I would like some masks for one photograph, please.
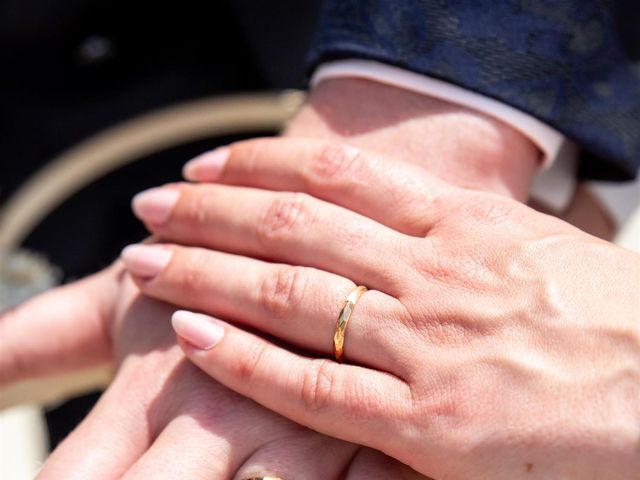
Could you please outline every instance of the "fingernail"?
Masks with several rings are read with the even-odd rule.
[[[167,221],[180,195],[180,191],[174,188],[169,188],[157,187],[142,192],[136,195],[132,201],[132,208],[136,216],[146,222],[154,224],[162,224]]]
[[[224,328],[214,319],[206,315],[193,313],[188,311],[181,310],[175,312],[172,316],[172,325],[177,334],[182,337],[195,347],[201,349],[206,350],[211,348],[218,344],[225,334]]]
[[[127,269],[132,275],[146,278],[148,279],[157,276],[168,264],[172,256],[172,251],[161,246],[136,244],[125,247],[121,253],[121,257]]]
[[[219,178],[230,155],[231,151],[229,147],[223,146],[202,154],[196,157],[185,164],[183,168],[183,175],[187,180],[196,181],[214,181]]]

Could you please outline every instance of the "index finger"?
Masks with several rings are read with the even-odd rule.
[[[421,236],[427,232],[441,210],[440,205],[444,196],[453,188],[414,165],[402,162],[387,160],[351,146],[323,140],[290,138],[263,138],[239,142],[205,153],[186,164],[183,173],[187,179],[202,182],[217,182],[232,185],[240,185],[274,190],[303,192],[360,213],[401,232]]]

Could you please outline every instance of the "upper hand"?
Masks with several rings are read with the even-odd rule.
[[[357,151],[321,142],[273,139],[232,145],[227,163],[207,166],[208,179],[270,190],[219,185],[183,185],[170,202],[159,203],[154,193],[139,198],[135,209],[153,232],[168,241],[230,252],[173,246],[130,249],[124,258],[144,293],[213,315],[219,319],[186,314],[175,320],[183,349],[193,361],[220,382],[295,421],[331,435],[381,449],[429,476],[453,478],[516,478],[522,475],[631,477],[640,467],[638,440],[640,433],[640,343],[637,287],[640,277],[638,256],[590,236],[562,222],[509,199],[450,186],[409,165],[390,164]],[[330,357],[336,316],[344,299],[357,283],[370,288],[357,305],[347,331],[346,365],[292,353],[287,345]],[[225,322],[220,317],[262,331],[287,343],[278,345]],[[309,194],[278,193],[272,190],[305,191]]]

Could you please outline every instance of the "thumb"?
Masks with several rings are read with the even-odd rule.
[[[116,263],[105,270],[79,281],[46,292],[14,308],[0,314],[0,388],[19,380],[82,369],[107,361],[111,355],[108,321],[112,316],[123,267]]]

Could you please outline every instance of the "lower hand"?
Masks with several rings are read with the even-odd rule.
[[[403,157],[444,178],[468,186],[524,198],[529,180],[537,161],[536,149],[526,138],[497,121],[466,109],[379,84],[349,79],[326,81],[313,91],[308,102],[290,125],[286,134],[333,138],[348,137],[349,142],[381,152],[396,152],[402,147]],[[170,340],[151,335],[157,325],[129,340],[120,337],[117,325],[130,323],[134,327],[136,315],[150,322],[166,315],[168,311],[154,303],[120,295],[126,278],[117,265],[101,273],[41,296],[19,308],[0,316],[0,386],[22,378],[72,370],[102,363],[122,363],[116,379],[101,401],[102,406],[108,397],[110,408],[100,407],[101,411],[111,411],[141,398],[144,404],[164,405],[170,399],[165,395],[159,403],[152,400],[160,389],[159,384],[172,368],[186,369],[184,382],[198,384],[198,388],[189,390],[194,394],[202,388],[212,389],[214,397],[229,395],[228,391],[211,381],[206,388],[198,370],[183,365]],[[91,467],[92,456],[81,457],[70,447],[63,447],[55,455],[66,476],[75,475],[82,477]],[[137,417],[125,417],[126,428],[119,429],[114,445],[135,445],[138,453],[145,450],[136,443],[142,437],[136,432],[149,426],[143,421],[147,416],[143,408],[136,411]],[[350,475],[369,471],[367,478],[375,478],[373,466],[386,462],[387,457],[367,449],[361,449],[351,464]],[[108,477],[127,468],[127,462],[108,460],[108,453],[99,473]],[[397,463],[387,463],[387,467],[376,469],[382,478],[400,478],[401,472],[412,475]],[[268,455],[272,462],[285,458],[301,458],[281,443],[270,443],[277,448]],[[315,471],[306,464],[310,457],[305,454],[305,463],[299,461],[292,478],[308,478]],[[82,427],[67,440],[66,445],[82,445],[84,452],[87,427]],[[127,385],[137,370],[155,372],[137,379],[138,389],[114,389],[117,384]],[[105,446],[97,434],[96,451],[105,451]],[[181,392],[184,388],[176,376],[169,376]],[[173,396],[187,405],[194,402],[185,397]],[[124,305],[137,304],[135,316]],[[223,466],[226,456],[220,455],[214,458]],[[52,471],[53,458],[44,471]],[[147,342],[144,348],[136,343],[143,340]],[[151,313],[159,308],[163,313]],[[374,96],[376,102],[367,101]],[[323,437],[330,444],[333,440]]]
[[[398,163],[391,165],[350,149],[334,148],[328,157],[326,142],[266,140],[231,146],[229,161],[216,174],[220,183],[243,184],[253,188],[219,185],[183,186],[171,202],[157,203],[158,191],[138,199],[137,214],[164,240],[229,252],[174,246],[134,247],[124,257],[143,293],[218,317],[182,314],[174,323],[189,358],[218,381],[292,420],[333,436],[380,449],[429,476],[453,478],[517,478],[530,476],[631,478],[639,469],[640,406],[639,257],[509,199],[450,186],[427,175],[423,170]],[[346,357],[350,364],[295,354],[286,345],[330,357],[335,318],[345,297],[359,283],[370,287],[357,305],[347,331]],[[220,319],[263,331],[285,343],[277,345]],[[312,195],[279,193],[272,190],[305,191]]]
[[[83,422],[53,453],[40,472],[39,478],[92,479],[232,478],[240,480],[265,475],[276,475],[286,480],[300,478],[322,480],[345,476],[351,480],[378,478],[422,478],[417,473],[376,451],[333,439],[299,426],[228,390],[188,362],[177,345],[168,321],[175,308],[143,297],[119,264],[77,283],[52,291],[0,316],[0,324],[3,347],[0,351],[0,371],[5,385],[18,379],[85,367],[91,364],[111,362],[118,368],[115,379]]]

